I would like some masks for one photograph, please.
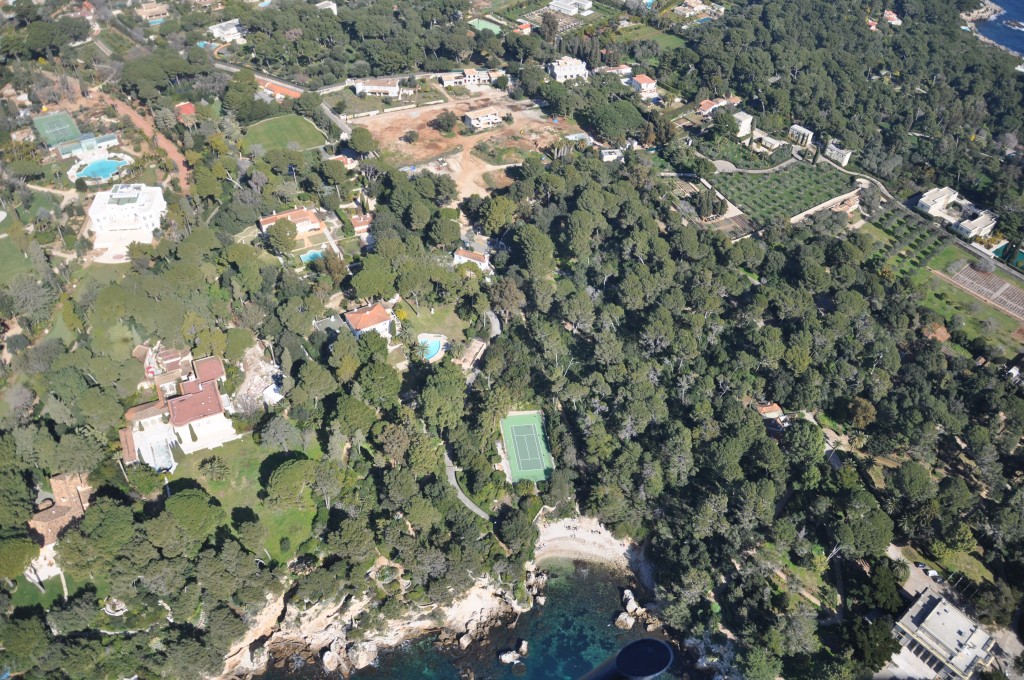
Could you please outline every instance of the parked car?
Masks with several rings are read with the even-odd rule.
[[[933,576],[932,578],[935,583],[940,584],[944,582],[944,578],[943,578],[939,576]]]
[[[925,569],[925,572],[927,576],[934,578],[938,576],[938,572],[936,570],[932,569]]]
[[[928,569],[928,566],[924,563],[920,562],[916,562],[915,561],[914,566],[923,569]]]

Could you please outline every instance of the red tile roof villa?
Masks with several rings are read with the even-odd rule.
[[[386,322],[390,322],[391,318],[390,312],[380,303],[375,304],[346,313],[344,316],[346,323],[355,331],[362,331]]]

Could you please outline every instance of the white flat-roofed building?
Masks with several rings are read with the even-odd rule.
[[[850,160],[852,155],[852,151],[840,147],[834,143],[830,142],[826,147],[824,154],[826,158],[833,161],[843,167],[846,167]]]
[[[949,187],[933,188],[924,193],[917,202],[918,210],[943,221],[962,238],[969,240],[989,236],[996,225],[997,217],[990,211],[981,209],[960,196],[957,191]]]
[[[384,78],[380,79],[369,79],[353,83],[353,89],[356,95],[361,95],[400,98],[402,94],[402,90],[398,78]]]
[[[240,24],[240,19],[232,19],[221,23],[210,26],[207,30],[216,41],[223,43],[235,43],[240,45],[245,44],[245,30]]]
[[[557,60],[548,64],[547,71],[558,82],[564,82],[577,78],[588,79],[589,73],[586,63],[581,60],[572,57],[564,56]]]
[[[754,117],[746,112],[738,111],[733,114],[733,116],[737,123],[738,128],[736,136],[740,139],[744,139],[752,135],[753,127]]]
[[[315,4],[315,6],[317,9],[330,11],[333,15],[337,16],[337,4],[331,0],[324,0]]]
[[[463,117],[464,123],[470,128],[474,130],[480,130],[492,128],[502,123],[502,115],[498,110],[488,107],[467,112]]]
[[[91,222],[91,230],[95,236],[94,248],[127,252],[127,247],[131,242],[150,243],[153,239],[153,233],[160,228],[160,223],[167,210],[167,204],[163,196],[162,187],[152,187],[140,184],[119,184],[106,191],[97,193],[88,211]]]
[[[901,652],[893,657],[890,667],[909,669],[906,674],[894,673],[894,677],[909,677],[941,678],[945,680],[971,680],[992,667],[995,660],[995,640],[978,624],[940,595],[930,589],[920,592],[908,611],[893,627],[893,634],[902,647]]]
[[[592,12],[593,4],[592,0],[553,0],[548,6],[551,10],[570,16],[575,16],[579,14],[587,15]]]
[[[814,133],[810,130],[802,126],[794,124],[789,129],[789,138],[795,143],[800,146],[809,146],[812,142]]]

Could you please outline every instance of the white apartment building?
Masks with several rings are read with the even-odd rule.
[[[160,186],[152,187],[140,184],[117,184],[110,190],[97,193],[88,211],[95,240],[94,247],[116,253],[126,254],[128,245],[133,242],[150,243],[153,239],[153,233],[160,228],[161,218],[166,214],[167,206]]]
[[[558,82],[563,83],[570,80],[578,78],[587,79],[589,75],[587,68],[586,63],[581,60],[572,57],[564,56],[556,61],[549,63],[547,69],[549,74]]]

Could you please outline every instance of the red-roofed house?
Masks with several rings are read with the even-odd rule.
[[[268,228],[278,221],[284,219],[291,221],[296,227],[298,233],[310,232],[323,230],[324,225],[313,209],[304,207],[298,207],[291,210],[278,213],[262,218],[258,222],[259,226],[262,231],[266,232]]]
[[[225,380],[226,374],[222,361],[216,357],[206,357],[187,363],[181,360],[178,370],[157,376],[156,381],[158,401],[130,408],[125,415],[128,426],[119,431],[124,463],[129,464],[142,462],[157,470],[173,470],[176,466],[172,450],[177,447],[186,454],[219,446],[238,437],[231,422],[224,414],[227,401],[219,392],[219,384]],[[170,352],[180,352],[180,350],[164,350]]]
[[[453,262],[455,266],[467,263],[473,264],[486,273],[490,273],[492,270],[488,256],[485,254],[475,252],[467,249],[459,248],[454,251],[453,256]]]
[[[523,35],[530,35],[533,27],[530,23],[525,22],[517,25],[513,32],[513,33]]]
[[[301,96],[302,91],[297,89],[285,86],[268,80],[263,78],[256,78],[256,82],[260,88],[271,95],[276,101],[280,102],[287,98],[293,99],[297,99]]]
[[[193,122],[196,114],[196,106],[191,102],[182,102],[174,106],[174,108],[177,120],[184,124],[189,124]]]
[[[361,236],[367,234],[373,221],[373,216],[370,214],[359,214],[351,216],[351,221],[354,231],[357,236]]]
[[[43,501],[47,504],[29,520],[29,527],[42,536],[44,546],[51,545],[57,542],[60,532],[76,519],[84,516],[94,489],[89,485],[87,475],[76,473],[69,473],[51,477],[50,484],[53,496],[53,501]]]
[[[657,96],[657,81],[649,76],[642,74],[632,76],[627,82],[627,85],[633,89],[643,98],[652,98]]]
[[[397,326],[397,321],[391,311],[379,302],[344,314],[344,320],[354,334],[358,337],[367,332],[376,332],[387,340],[391,340],[391,325],[393,321]]]

